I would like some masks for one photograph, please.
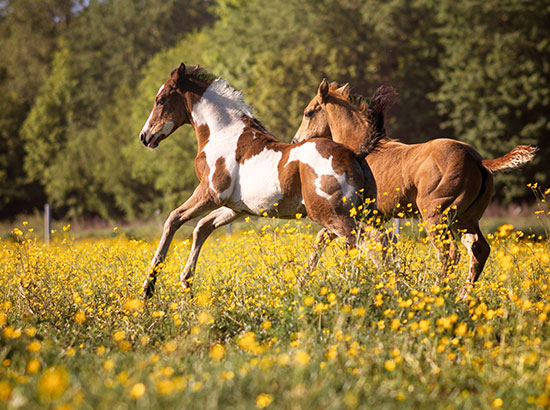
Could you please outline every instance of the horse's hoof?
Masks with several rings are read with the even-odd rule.
[[[147,282],[144,287],[142,295],[143,299],[149,299],[153,296],[155,287],[154,283],[151,282]]]
[[[181,282],[181,284],[184,295],[188,296],[191,300],[194,296],[193,295],[191,284],[187,279],[182,279]]]

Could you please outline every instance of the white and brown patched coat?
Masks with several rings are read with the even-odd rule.
[[[191,197],[181,206],[175,209],[167,219],[159,247],[151,265],[153,269],[164,259],[174,233],[185,221],[213,210],[198,223],[190,256],[182,277],[185,287],[186,280],[193,272],[200,248],[205,239],[215,228],[245,215],[266,215],[293,219],[297,213],[306,214],[334,235],[346,238],[350,245],[355,246],[357,223],[350,215],[350,208],[361,203],[364,198],[376,196],[376,187],[368,165],[347,148],[327,139],[314,140],[294,145],[279,142],[255,118],[239,92],[230,87],[224,79],[206,78],[201,69],[189,73],[182,64],[161,87],[155,99],[155,105],[140,135],[142,142],[153,149],[178,127],[186,123],[191,123],[197,136],[198,152],[195,161],[195,170],[200,183]],[[146,280],[146,291],[155,279]]]

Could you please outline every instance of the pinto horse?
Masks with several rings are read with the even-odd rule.
[[[181,225],[193,218],[206,214],[197,224],[194,230],[191,251],[181,276],[183,289],[190,288],[189,280],[194,272],[201,247],[209,235],[217,228],[246,215],[267,215],[271,217],[294,218],[297,213],[305,214],[332,234],[344,238],[349,246],[362,246],[357,222],[350,214],[350,210],[362,202],[362,196],[375,198],[376,188],[370,169],[363,159],[368,152],[355,153],[341,144],[325,139],[310,141],[295,145],[280,142],[255,119],[250,108],[244,101],[242,95],[221,78],[217,78],[198,67],[189,69],[182,63],[159,89],[151,112],[140,134],[140,140],[151,150],[183,124],[189,124],[194,128],[198,144],[198,153],[194,163],[199,185],[187,201],[171,212],[164,225],[162,236],[143,286],[144,298],[152,296],[159,266],[164,260],[175,233]]]
[[[484,161],[480,154],[466,143],[449,139],[435,139],[425,143],[408,145],[384,136],[378,142],[378,147],[365,158],[373,173],[377,186],[377,208],[386,218],[395,217],[404,209],[410,210],[409,214],[419,214],[428,227],[430,239],[437,249],[443,275],[458,262],[459,253],[455,241],[446,233],[443,241],[435,228],[452,215],[452,222],[446,224],[454,236],[459,236],[469,255],[469,271],[466,283],[459,295],[464,298],[481,273],[491,250],[479,227],[479,221],[491,199],[493,187],[493,172],[513,169],[530,161],[537,151],[536,147],[521,145],[500,158]],[[301,125],[292,141],[296,144],[317,137],[330,138],[353,149],[361,145],[368,144],[368,139],[374,134],[372,128],[378,128],[379,132],[383,132],[383,111],[395,98],[397,94],[391,87],[379,88],[368,106],[363,103],[358,106],[356,102],[362,99],[350,95],[349,85],[340,87],[323,79],[316,95],[306,107]]]

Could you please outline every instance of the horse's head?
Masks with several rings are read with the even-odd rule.
[[[329,84],[327,80],[323,79],[318,89],[317,94],[308,105],[304,111],[302,122],[292,142],[296,143],[317,137],[330,138],[351,148],[356,152],[370,152],[385,135],[384,122],[384,115],[388,108],[395,103],[398,97],[397,91],[390,86],[382,85],[375,92],[368,103],[362,95],[351,95],[349,83],[341,86],[334,82]]]
[[[170,77],[159,89],[156,96],[153,108],[147,120],[140,133],[140,139],[145,146],[152,149],[156,148],[162,140],[167,137],[183,124],[190,123],[190,117],[189,104],[191,100],[188,95],[193,89],[188,78],[185,65],[182,62],[179,67],[173,70]]]
[[[316,95],[305,108],[301,124],[291,143],[298,143],[313,138],[321,137],[326,138],[331,138],[332,136],[329,124],[329,120],[326,108],[326,104],[328,99],[333,97],[330,91],[331,87],[334,88],[333,84],[330,85],[325,77],[320,84]]]

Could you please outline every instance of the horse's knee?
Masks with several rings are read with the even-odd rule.
[[[174,228],[176,226],[178,218],[177,213],[176,211],[172,211],[167,218],[164,223],[164,230],[170,230]]]
[[[178,230],[181,226],[182,224],[179,212],[175,210],[171,212],[170,213],[164,224],[164,231],[174,232]]]

